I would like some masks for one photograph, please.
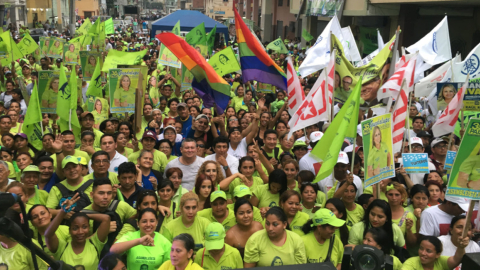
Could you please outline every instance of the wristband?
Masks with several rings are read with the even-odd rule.
[[[59,152],[54,153],[56,154],[60,154],[63,153],[63,150]]]

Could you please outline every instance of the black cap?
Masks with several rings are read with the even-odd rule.
[[[62,59],[61,58],[57,58],[56,61],[58,63],[62,62]]]
[[[431,138],[433,137],[432,134],[431,134],[427,131],[419,131],[421,132],[417,133],[417,137],[421,138],[422,137],[427,137]]]

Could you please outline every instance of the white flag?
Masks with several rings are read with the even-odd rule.
[[[344,40],[340,24],[337,17],[335,15],[327,25],[321,35],[317,39],[314,45],[307,51],[307,55],[304,60],[302,64],[298,69],[302,77],[305,77],[313,73],[326,67],[330,59],[331,33],[333,33],[345,47]]]
[[[308,126],[315,124],[321,121],[328,121],[327,100],[327,88],[326,75],[324,71],[322,71],[319,76],[311,90],[296,112],[292,116],[288,124],[291,128],[288,137],[289,139],[295,131],[305,128]]]
[[[288,98],[288,112],[291,116],[296,112],[305,98],[305,95],[303,90],[299,79],[297,74],[294,69],[292,60],[290,56],[288,56],[287,71],[287,76]]]
[[[382,50],[385,45],[382,37],[379,30],[377,28],[377,40],[378,48],[378,52]]]
[[[405,123],[407,114],[409,110],[407,109],[408,105],[408,94],[405,87],[406,83],[402,83],[403,87],[401,89],[393,111],[392,120],[393,123],[392,130],[393,152],[396,153],[401,151],[402,144],[405,131]]]
[[[456,64],[460,62],[460,55],[457,55],[455,58],[445,63],[427,76],[419,81],[415,86],[415,97],[422,97],[429,96],[432,91],[436,89],[437,83],[442,82],[447,82],[451,81],[452,77],[452,65],[454,68]]]
[[[446,61],[452,58],[450,43],[448,24],[447,15],[431,32],[421,39],[416,43],[405,49],[411,53],[419,51],[421,55],[425,62],[431,65],[435,65]]]
[[[417,57],[417,54],[415,54],[406,62],[407,55],[402,56],[402,58],[399,62],[400,64],[403,63],[403,65],[396,65],[396,71],[388,80],[384,85],[382,85],[377,93],[377,99],[381,99],[391,97],[396,99],[399,94],[402,87],[402,83],[405,81],[403,87],[406,91],[408,95],[413,89],[415,69]]]
[[[458,82],[459,81],[464,81],[469,74],[470,76],[470,80],[472,80],[480,77],[480,44],[478,44],[467,56],[463,62],[460,62],[453,65],[453,72],[454,80]]]
[[[453,132],[458,119],[459,112],[463,106],[463,101],[465,92],[468,85],[469,77],[467,74],[466,81],[460,90],[456,94],[454,98],[450,102],[439,118],[435,123],[432,128],[433,134],[435,137],[439,137],[443,135],[448,134]]]
[[[355,40],[352,32],[350,28],[350,26],[348,26],[341,29],[343,35],[344,41],[347,45],[347,47],[344,47],[344,51],[348,51],[348,60],[354,62],[361,61],[362,59]]]

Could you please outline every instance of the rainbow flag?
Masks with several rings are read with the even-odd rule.
[[[202,99],[206,108],[215,106],[219,114],[223,114],[223,112],[226,108],[230,99],[230,92],[231,86],[220,76],[216,72],[211,65],[207,63],[204,57],[184,40],[178,36],[172,33],[162,33],[155,36],[164,45],[172,52],[193,75],[192,87]]]
[[[274,62],[252,34],[249,29],[240,16],[236,8],[234,8],[235,16],[236,39],[239,47],[240,63],[241,65],[243,82],[245,83],[248,81],[253,80],[273,85],[282,90],[287,90],[287,81],[285,72]]]

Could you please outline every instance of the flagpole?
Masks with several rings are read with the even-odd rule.
[[[70,107],[69,112],[69,130],[72,130],[71,123],[72,111]]]
[[[409,143],[409,150],[411,154],[412,152],[411,145],[410,140],[411,142],[410,133],[410,122],[409,111],[411,106],[412,98],[410,98],[410,93],[408,93],[409,97],[409,105],[407,111],[407,128]],[[403,148],[403,145],[402,146]]]

